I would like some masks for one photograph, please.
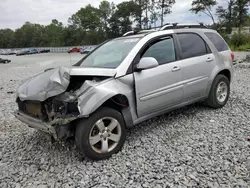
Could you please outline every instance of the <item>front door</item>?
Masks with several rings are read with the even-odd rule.
[[[159,62],[159,66],[151,69],[134,72],[135,84],[136,93],[137,111],[139,117],[170,107],[177,104],[181,102],[182,98],[183,88],[181,81],[181,75],[182,69],[180,61],[176,61],[175,45],[172,37],[166,37],[157,39],[151,43],[141,55],[141,57],[151,57],[155,58]]]

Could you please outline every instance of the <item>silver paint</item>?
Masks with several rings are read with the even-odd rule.
[[[64,92],[67,88],[69,84],[69,69],[65,68],[56,68],[58,69],[53,69],[42,73],[29,79],[20,86],[19,87],[17,91],[17,97],[19,97],[22,101],[26,100],[30,100],[43,101],[50,97],[58,95]]]

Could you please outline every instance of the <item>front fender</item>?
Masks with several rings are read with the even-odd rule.
[[[133,93],[133,87],[120,81],[117,79],[112,79],[108,81],[100,84],[93,81],[86,81],[77,93],[78,95],[78,107],[80,114],[80,116],[88,116],[93,112],[99,108],[102,104],[112,97],[119,94],[125,95],[129,100],[129,103]]]

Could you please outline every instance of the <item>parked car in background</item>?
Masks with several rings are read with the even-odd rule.
[[[68,50],[68,53],[72,53],[75,52],[79,53],[80,52],[80,48],[76,47],[73,47],[75,48],[70,48],[72,49]]]
[[[29,54],[38,54],[38,51],[35,49],[29,49],[28,55]]]
[[[4,50],[0,50],[0,55],[4,55],[5,51]]]
[[[4,59],[0,58],[0,63],[2,63],[6,64],[11,62],[12,61],[8,59]]]
[[[49,53],[50,51],[50,49],[43,49],[38,52],[40,53]]]
[[[26,55],[29,54],[29,50],[25,49],[23,50],[22,50],[16,53],[16,56]]]
[[[91,52],[94,48],[95,47],[85,47],[87,48],[83,48],[80,53],[83,54],[87,54]]]
[[[87,47],[85,47],[81,47],[80,50],[81,55],[82,53],[86,48]]]
[[[7,50],[5,53],[5,55],[15,55],[17,53],[13,50]]]
[[[1,51],[1,55],[12,55],[13,53],[14,52],[10,49],[6,49]]]
[[[19,51],[17,50],[13,50],[11,51],[15,54],[12,55],[14,55]]]

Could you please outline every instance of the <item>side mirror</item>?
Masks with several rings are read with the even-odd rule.
[[[154,68],[158,66],[159,64],[157,60],[155,58],[151,57],[143,57],[136,66],[136,70],[141,71],[139,70],[144,70]]]

